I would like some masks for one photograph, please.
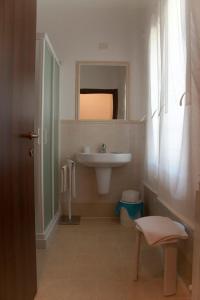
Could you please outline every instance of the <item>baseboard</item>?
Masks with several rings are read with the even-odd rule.
[[[85,203],[74,202],[72,205],[72,214],[81,216],[81,218],[85,218],[84,217],[88,218],[92,217],[93,218],[100,218],[104,217],[111,218],[116,217],[115,212],[116,203],[105,203],[100,202],[90,203],[83,202]],[[67,214],[67,211],[63,211],[63,213]]]
[[[44,232],[45,233],[36,233],[36,248],[39,249],[46,249],[48,246],[49,241],[52,235],[59,218],[60,214],[58,211],[57,213],[51,221]]]
[[[119,223],[119,217],[81,217],[81,221],[83,222],[86,221],[98,223]]]

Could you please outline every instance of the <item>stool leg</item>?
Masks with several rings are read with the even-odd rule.
[[[139,267],[140,259],[140,248],[141,236],[141,232],[136,229],[136,237],[134,253],[134,267],[133,280],[136,281],[138,280]]]
[[[166,244],[164,247],[164,295],[167,296],[173,295],[176,294],[177,282],[177,244],[173,243],[175,244]]]

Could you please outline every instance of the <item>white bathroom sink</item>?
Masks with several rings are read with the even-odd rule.
[[[112,170],[113,167],[120,167],[124,165],[129,163],[132,159],[132,154],[130,153],[78,153],[77,156],[77,161],[82,164],[88,167],[94,167],[96,175],[97,181],[97,185],[99,194],[104,195],[109,193],[110,185]]]
[[[130,153],[79,153],[78,152],[77,157],[78,162],[86,166],[91,167],[107,168],[118,167],[122,166],[130,162],[132,158],[132,154]]]

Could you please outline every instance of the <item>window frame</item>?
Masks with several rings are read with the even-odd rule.
[[[120,122],[125,122],[130,120],[130,63],[127,61],[77,61],[76,64],[76,71],[75,92],[75,119],[76,121],[87,122],[96,122],[94,121],[101,122]],[[81,66],[86,66],[84,65],[99,66],[121,66],[126,68],[126,89],[125,110],[125,115],[124,119],[101,120],[80,120],[79,117],[80,97],[80,70]]]

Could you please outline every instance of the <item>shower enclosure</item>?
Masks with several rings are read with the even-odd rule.
[[[38,248],[46,248],[49,237],[57,221],[59,208],[59,204],[58,200],[59,196],[59,92],[60,70],[60,63],[51,44],[47,35],[45,34],[38,34],[36,44],[36,99],[37,105],[35,121],[35,131],[38,131],[39,138],[35,143],[35,195],[36,217],[36,239]]]

